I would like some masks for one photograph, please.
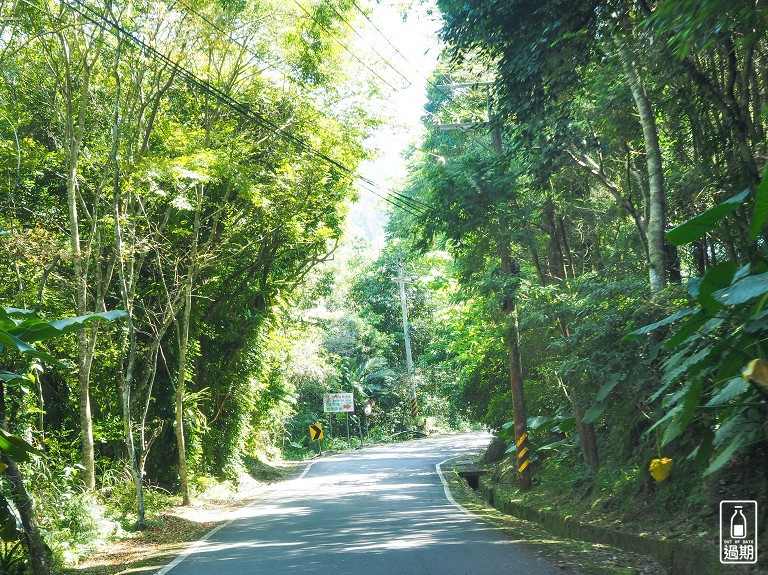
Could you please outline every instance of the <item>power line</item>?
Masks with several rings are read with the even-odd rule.
[[[200,89],[205,93],[214,97],[243,115],[272,130],[274,134],[302,143],[302,149],[308,149],[308,145],[296,137],[286,133],[276,124],[261,114],[255,111],[249,106],[238,101],[206,81],[200,79],[191,72],[169,57],[142,41],[117,23],[101,14],[80,0],[72,0],[78,5],[94,16],[87,14],[73,5],[69,4],[68,0],[60,0],[60,2],[103,30],[110,33],[117,32],[118,39],[124,37],[142,50],[167,65],[187,82]],[[331,163],[338,163],[328,158]],[[343,167],[340,163],[338,167]]]
[[[445,94],[450,102],[454,101],[453,91],[448,87],[436,84],[424,75],[411,63],[353,0],[353,5],[396,52],[434,89]],[[236,39],[223,28],[212,21],[190,6],[183,0],[177,2],[208,25],[221,34],[226,35],[227,39],[241,47],[257,59],[266,63],[263,59],[243,43]],[[333,33],[320,23],[302,6],[295,0],[298,7],[356,59],[395,91],[400,91],[385,80],[353,54],[344,43],[339,40]],[[332,5],[325,3],[359,38],[364,39],[358,30],[353,26]],[[395,68],[376,50],[368,44],[369,48],[402,78],[407,82],[411,82]],[[432,156],[439,159],[443,157],[413,144],[405,144],[410,148]],[[430,208],[427,204],[389,190],[388,193],[419,203],[426,208]],[[476,138],[470,133],[466,133],[467,137],[489,150],[484,142]],[[381,189],[374,181],[366,180],[369,185]],[[487,83],[466,84],[466,88],[478,85],[487,85]],[[289,75],[285,75],[298,84],[302,83]]]
[[[428,86],[439,92],[443,93],[447,98],[449,102],[454,102],[454,96],[452,91],[443,86],[437,84],[424,74],[401,52],[381,29],[376,25],[359,5],[356,0],[352,0],[352,4],[358,11],[371,25],[378,33],[395,51],[422,79],[424,79]],[[470,139],[484,148],[493,151],[486,144],[472,135],[471,133],[465,132],[469,139]],[[428,152],[412,144],[410,147],[432,155],[439,156],[430,152]],[[407,9],[408,11],[412,6],[413,2]]]
[[[366,180],[358,177],[358,184],[365,190],[388,203],[416,217],[425,215],[426,211],[411,207],[406,203],[400,203],[394,200],[389,197],[379,193],[373,189],[373,188],[366,184]]]
[[[294,85],[300,88],[304,87],[304,82],[289,73],[284,69],[278,69],[274,64],[255,52],[251,47],[234,37],[224,28],[213,21],[191,6],[183,0],[177,0],[179,4],[203,22],[212,29],[223,35],[231,42],[240,47],[260,62],[264,63],[266,68],[278,71]],[[327,104],[331,107],[351,96],[342,94],[333,101],[325,100]],[[313,109],[309,115],[312,118],[321,117],[327,117],[324,111]],[[277,55],[273,54],[272,57],[280,63],[288,68],[292,67],[289,62]]]
[[[400,201],[414,208],[422,211],[431,207],[427,204],[417,199],[392,190],[385,190],[372,180],[363,176],[357,176],[357,178],[370,186],[391,194]]]
[[[364,12],[357,3],[353,1],[353,5],[374,28],[389,45],[434,89],[446,95],[449,101],[453,102],[453,92],[445,86],[437,85],[421,73],[416,66],[412,64]],[[263,59],[243,43],[236,39],[226,30],[190,6],[183,0],[177,0],[183,7],[218,32],[226,36],[228,40],[240,46],[257,59],[266,63]],[[346,50],[351,53],[345,45],[320,23],[304,8],[294,0],[298,7]],[[363,36],[331,5],[327,3],[325,4],[359,37],[364,40]],[[395,68],[376,50],[371,45],[367,46],[403,79],[410,84],[409,80]],[[413,144],[405,144],[410,148],[443,160],[443,156],[433,153]],[[359,60],[356,55],[351,54],[362,64],[396,91],[400,91],[387,82],[374,71]],[[389,189],[388,193],[400,196],[409,200],[421,203],[423,207],[429,208],[428,205],[393,191]],[[471,134],[466,133],[469,138],[488,150],[486,145]],[[381,189],[375,182],[367,180],[368,184]],[[296,79],[286,74],[294,83],[301,84]]]
[[[313,21],[321,28],[347,52],[356,60],[395,92],[399,92],[399,89],[395,87],[374,70],[366,64],[351,50],[329,30],[321,23],[296,0],[293,0],[296,5]]]
[[[104,16],[80,0],[73,0],[82,10],[65,0],[60,0],[61,3],[104,31],[115,34],[119,40],[123,36],[136,46],[171,68],[173,72],[195,88],[213,97],[239,114],[264,127],[268,128],[270,132],[294,144],[301,150],[320,159],[341,172],[375,187],[379,187],[374,181],[355,174],[353,170],[322,152],[318,150],[301,138],[286,132],[270,120],[247,105],[240,102],[213,86],[207,81],[199,79],[191,72],[133,35],[117,23]],[[414,215],[419,215],[413,210],[418,202],[401,194],[392,192],[396,199],[391,199],[370,189],[368,190],[389,203]]]
[[[404,80],[409,84],[402,89],[412,86],[412,82],[396,68],[383,56],[371,45],[366,43],[367,46],[390,68]],[[334,7],[326,1],[326,4],[359,38],[365,42],[365,39],[357,29],[348,22],[346,18]]]
[[[260,56],[254,53],[243,43],[236,39],[223,28],[212,21],[190,6],[183,0],[177,0],[182,6],[218,32],[227,36],[229,40],[246,50],[256,58],[261,60]],[[362,40],[363,38],[357,30],[331,5],[327,4],[347,26],[349,26]],[[444,160],[442,156],[423,149],[415,145],[404,143],[410,148],[432,156]],[[387,192],[393,195],[399,195],[411,201],[417,202],[419,201],[390,190]],[[410,83],[409,80],[396,69],[390,65],[395,72],[399,74],[402,78]],[[368,184],[381,189],[376,183],[370,180],[365,180]],[[374,52],[388,64],[385,58],[369,45]],[[421,203],[423,207],[430,207],[425,204]],[[295,82],[295,78],[288,76]],[[357,178],[363,179],[361,175]]]
[[[260,57],[253,53],[247,46],[234,38],[223,28],[210,20],[191,7],[183,0],[177,0],[180,4],[218,32],[227,36],[230,41],[240,46],[257,58]],[[413,207],[414,204],[421,204],[422,207],[429,208],[429,206],[417,200],[390,190],[384,190],[385,192],[400,198],[406,203],[411,202]],[[336,15],[362,39],[364,39],[356,29],[330,4],[325,4],[333,10]],[[408,79],[396,69],[377,51],[373,47],[369,45],[370,48],[397,73],[405,80],[410,83]],[[443,156],[430,152],[412,144],[405,144],[409,147],[440,159]],[[358,179],[364,181],[373,187],[381,189],[381,187],[371,180],[366,179],[358,175]],[[373,190],[366,188],[374,194]],[[377,28],[380,34],[383,33]],[[326,32],[330,32],[325,28]],[[390,44],[389,40],[385,37]]]
[[[268,68],[275,69],[272,64],[256,53],[245,44],[232,36],[228,31],[211,20],[183,0],[176,0],[180,5],[216,31],[226,36],[228,40],[244,49],[256,59],[266,64]],[[447,95],[452,102],[452,93],[443,86],[435,85],[416,68],[397,48],[364,12],[357,3],[353,1],[355,7],[384,39],[426,82]],[[369,44],[365,44],[402,78],[411,85],[410,80],[398,70],[383,56]],[[426,150],[414,144],[407,143],[392,137],[392,138],[410,148],[440,159],[444,157]],[[364,40],[359,31],[353,26],[330,4],[325,4],[334,11],[341,20],[359,37]],[[303,84],[298,80],[283,70],[279,71],[296,84]],[[277,57],[283,64],[288,64],[282,59]]]
[[[389,39],[368,16],[360,7],[355,0],[351,0],[354,6],[360,13],[373,27],[386,42],[394,49],[397,54],[421,76],[426,79],[418,68],[413,64],[402,53]]]
[[[449,101],[454,102],[453,91],[447,86],[436,84],[422,74],[399,50],[362,10],[358,4],[353,0],[353,5],[396,52],[434,89],[446,95]],[[405,204],[424,213],[423,209],[430,209],[429,205],[416,199],[391,190],[384,190],[373,181],[358,175],[357,180],[366,182],[370,186],[376,188],[396,197]],[[400,91],[385,80],[377,73],[360,60],[356,55],[327,28],[323,25],[302,6],[295,0],[295,4],[342,47],[370,71],[394,90]],[[209,25],[221,33],[227,35],[228,39],[247,50],[256,57],[244,44],[235,39],[222,28],[193,9],[182,0],[177,1]],[[330,4],[326,2],[325,5],[331,9],[360,39],[365,40],[358,30],[341,14]],[[373,47],[367,44],[372,51],[404,80],[410,84],[410,81]],[[410,148],[440,159],[444,157],[412,144],[405,144]],[[489,150],[483,141],[476,138],[470,133],[465,133],[469,138]],[[476,82],[462,87],[472,87],[480,85],[488,85],[488,82]],[[388,202],[387,197],[373,191],[369,186],[367,190]],[[395,202],[389,202],[395,206],[404,209]]]

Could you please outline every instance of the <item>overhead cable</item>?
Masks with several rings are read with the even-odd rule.
[[[384,63],[404,80],[409,84],[401,89],[407,88],[413,83],[396,68],[392,64],[389,60],[382,55],[371,45],[366,43],[366,44]],[[365,39],[359,31],[334,7],[328,2],[325,3],[359,38],[365,42]]]
[[[351,49],[326,27],[320,22],[305,8],[297,0],[293,0],[296,5],[314,22],[330,36],[333,40],[356,60],[395,92],[400,90],[394,86],[359,58]]]
[[[389,197],[379,193],[367,184],[366,180],[358,178],[358,185],[365,190],[392,205],[416,217],[425,215],[426,211],[410,206],[406,202],[401,203]]]
[[[357,3],[353,1],[353,5],[374,28],[381,36],[426,82],[430,86],[436,90],[445,94],[449,101],[453,101],[453,92],[445,87],[434,83],[427,77],[423,75],[415,65],[411,63],[365,13]],[[184,0],[177,0],[183,7],[218,32],[226,36],[229,40],[247,51],[261,62],[265,61],[243,43],[233,37],[223,28],[193,8]],[[445,161],[444,157],[415,145],[403,143],[408,147],[434,157],[441,161]],[[359,31],[352,26],[333,6],[327,4],[346,25],[356,33],[358,37],[363,38]],[[369,47],[399,75],[410,84],[409,80],[395,68],[377,51],[370,44]],[[467,137],[483,147],[490,150],[488,146],[468,132]],[[301,9],[330,35],[330,31],[319,23],[300,5],[294,0]],[[380,187],[373,182],[369,181],[369,185]],[[300,83],[294,78],[287,76],[296,83]],[[430,207],[426,204],[421,203],[426,208]],[[390,195],[396,193],[389,190]]]
[[[240,102],[196,75],[129,32],[118,23],[98,12],[80,0],[60,0],[61,3],[104,31],[125,39],[156,59],[170,67],[176,74],[193,87],[212,97],[241,115],[267,129],[272,133],[295,145],[301,150],[322,160],[343,173],[377,187],[375,182],[356,175],[353,170],[319,150],[301,138],[287,132],[262,114],[254,110],[248,105]],[[391,204],[412,214],[417,215],[412,209],[413,203],[409,204],[405,199],[411,199],[401,194],[394,194],[399,201],[368,190]],[[70,1],[78,5],[72,5]]]
[[[369,17],[361,7],[357,3],[355,0],[351,0],[354,6],[388,44],[394,49],[397,54],[421,76],[424,77],[420,70],[405,57],[402,53],[389,39]]]

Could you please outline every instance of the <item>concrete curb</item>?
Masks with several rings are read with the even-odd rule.
[[[556,513],[543,511],[503,498],[494,493],[493,487],[484,486],[480,489],[483,496],[495,509],[519,518],[539,524],[555,535],[588,542],[609,545],[650,557],[676,575],[711,575],[728,573],[733,574],[734,570],[728,570],[719,563],[717,545],[707,546],[628,533],[605,527],[581,523],[572,517],[564,517]]]

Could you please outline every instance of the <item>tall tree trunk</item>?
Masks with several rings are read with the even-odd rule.
[[[196,192],[195,215],[191,247],[184,290],[184,309],[179,332],[179,362],[176,391],[175,422],[179,463],[180,489],[183,499],[183,505],[190,505],[191,501],[188,482],[185,438],[184,433],[183,402],[185,390],[189,336],[192,302],[192,291],[197,270],[198,245],[203,195],[202,190],[202,183],[195,186]]]
[[[177,440],[179,467],[180,490],[183,500],[183,505],[191,505],[191,500],[189,490],[184,429],[183,403],[185,388],[185,382],[189,333],[189,326],[191,311],[191,283],[189,279],[185,291],[185,299],[184,310],[180,328],[181,332],[179,339],[179,361],[175,401],[175,432]]]
[[[633,58],[623,39],[617,34],[614,38],[636,106],[640,118],[646,151],[646,161],[648,176],[648,207],[647,234],[650,290],[652,294],[657,293],[666,286],[665,230],[666,220],[666,203],[662,161],[657,128],[654,113]]]
[[[707,269],[707,246],[706,239],[702,238],[694,243],[692,247],[698,277],[703,277]]]
[[[78,377],[80,427],[81,425],[81,463],[83,467],[83,481],[88,489],[95,490],[95,457],[93,433],[92,413],[90,401],[90,376],[93,356],[95,348],[87,339],[89,330],[85,329],[78,336],[78,349],[80,353],[80,366]],[[83,314],[79,311],[78,316]]]
[[[564,256],[564,265],[566,272],[566,278],[575,279],[575,268],[567,233],[565,226],[565,219],[561,216],[558,217],[559,227],[559,231],[562,243],[562,249]]]
[[[669,283],[678,284],[682,282],[682,278],[681,263],[678,248],[671,244],[666,244],[666,254],[665,259]]]
[[[24,485],[21,473],[15,461],[6,456],[0,456],[0,462],[6,467],[4,474],[10,486],[13,502],[18,511],[21,521],[34,575],[51,575],[50,559],[41,535],[34,513],[33,502]]]
[[[529,248],[534,265],[541,285],[546,285],[548,281],[546,272],[543,267],[538,251],[533,243],[530,239],[526,239]]]
[[[589,262],[591,263],[593,271],[601,271],[604,267],[600,244],[600,238],[599,233],[595,232],[590,236],[591,240],[591,248],[589,252]]]
[[[554,207],[551,198],[547,198],[544,207],[544,214],[549,234],[548,243],[547,241],[548,251],[549,269],[551,281],[561,282],[567,279],[567,271],[565,265],[565,259],[563,253],[563,249],[560,242],[560,235],[557,223],[557,218],[554,212]]]
[[[585,463],[595,472],[599,467],[599,458],[594,423],[584,423],[584,409],[579,405],[577,393],[574,386],[568,387],[561,380],[561,384],[572,406],[576,426],[580,441],[582,453]]]
[[[34,512],[33,502],[24,485],[23,478],[16,462],[4,455],[0,455],[0,463],[5,467],[4,474],[7,481],[10,486],[11,497],[20,517],[24,534],[24,539],[32,564],[33,575],[51,575],[51,569],[50,558],[38,527]],[[0,425],[1,429],[7,429],[5,394],[5,386],[0,382]]]
[[[83,58],[83,65],[80,89],[76,97],[71,75],[70,46],[62,31],[59,37],[67,71],[64,88],[66,106],[67,170],[66,186],[67,190],[68,216],[70,231],[70,249],[74,267],[75,289],[75,314],[79,316],[87,314],[87,290],[88,280],[83,262],[84,256],[82,252],[78,208],[78,180],[79,160],[84,134],[92,68],[86,52]],[[81,330],[78,334],[78,385],[81,451],[81,463],[84,467],[83,480],[88,489],[95,489],[95,472],[93,434],[89,384],[94,348],[90,340],[91,330]]]
[[[580,441],[583,457],[586,464],[595,472],[599,467],[599,458],[597,442],[594,424],[583,422],[584,412],[578,400],[578,396],[575,385],[567,386],[562,377],[558,374],[557,376],[558,382],[572,407],[576,426]],[[570,338],[569,325],[561,316],[559,319],[559,326],[561,333],[564,338]]]
[[[113,122],[113,139],[110,159],[114,165],[113,201],[115,232],[115,247],[118,266],[118,277],[122,302],[127,314],[125,341],[127,345],[123,345],[124,367],[119,376],[124,438],[127,451],[128,465],[134,483],[136,496],[136,528],[143,529],[146,525],[143,480],[139,467],[134,438],[131,402],[132,388],[134,384],[136,364],[137,332],[134,320],[135,283],[132,276],[135,270],[132,266],[126,266],[126,256],[123,251],[124,240],[122,214],[123,197],[120,186],[120,169],[118,155],[120,138],[119,105],[121,92],[119,65],[121,42],[119,38],[118,41],[113,71],[116,84],[116,89]]]
[[[530,465],[529,443],[527,437],[527,421],[521,359],[519,344],[519,330],[515,298],[511,295],[505,295],[503,303],[503,310],[506,314],[508,324],[505,336],[508,352],[509,376],[513,399],[513,414],[515,435],[515,443],[517,447],[518,471],[518,485],[521,491],[528,491],[532,485],[532,479]],[[506,277],[517,275],[518,271],[516,262],[512,259],[509,248],[504,244],[500,250],[502,274]]]

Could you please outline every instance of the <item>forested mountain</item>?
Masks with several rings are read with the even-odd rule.
[[[394,60],[349,49],[361,29],[372,33],[369,3],[350,0],[113,2],[0,1],[0,343],[2,349],[0,535],[40,575],[55,562],[77,559],[77,541],[91,538],[103,516],[137,529],[146,524],[146,505],[167,489],[187,504],[209,477],[236,479],[240,466],[260,454],[303,457],[314,449],[306,426],[323,419],[337,430],[329,439],[349,444],[342,417],[323,415],[323,395],[336,390],[355,394],[352,435],[381,437],[431,423],[447,428],[481,424],[497,432],[518,464],[511,479],[524,492],[570,469],[574,485],[595,484],[692,507],[716,496],[756,499],[767,513],[768,277],[768,9],[760,0],[589,0],[439,0],[444,51],[429,79],[422,138],[409,149],[407,181],[391,192],[387,244],[374,262],[364,239],[343,236],[367,137],[384,120],[379,103],[396,87]],[[648,488],[649,466],[672,466],[671,478]],[[415,365],[411,374],[404,362],[404,312]],[[410,416],[415,385],[419,417]]]

